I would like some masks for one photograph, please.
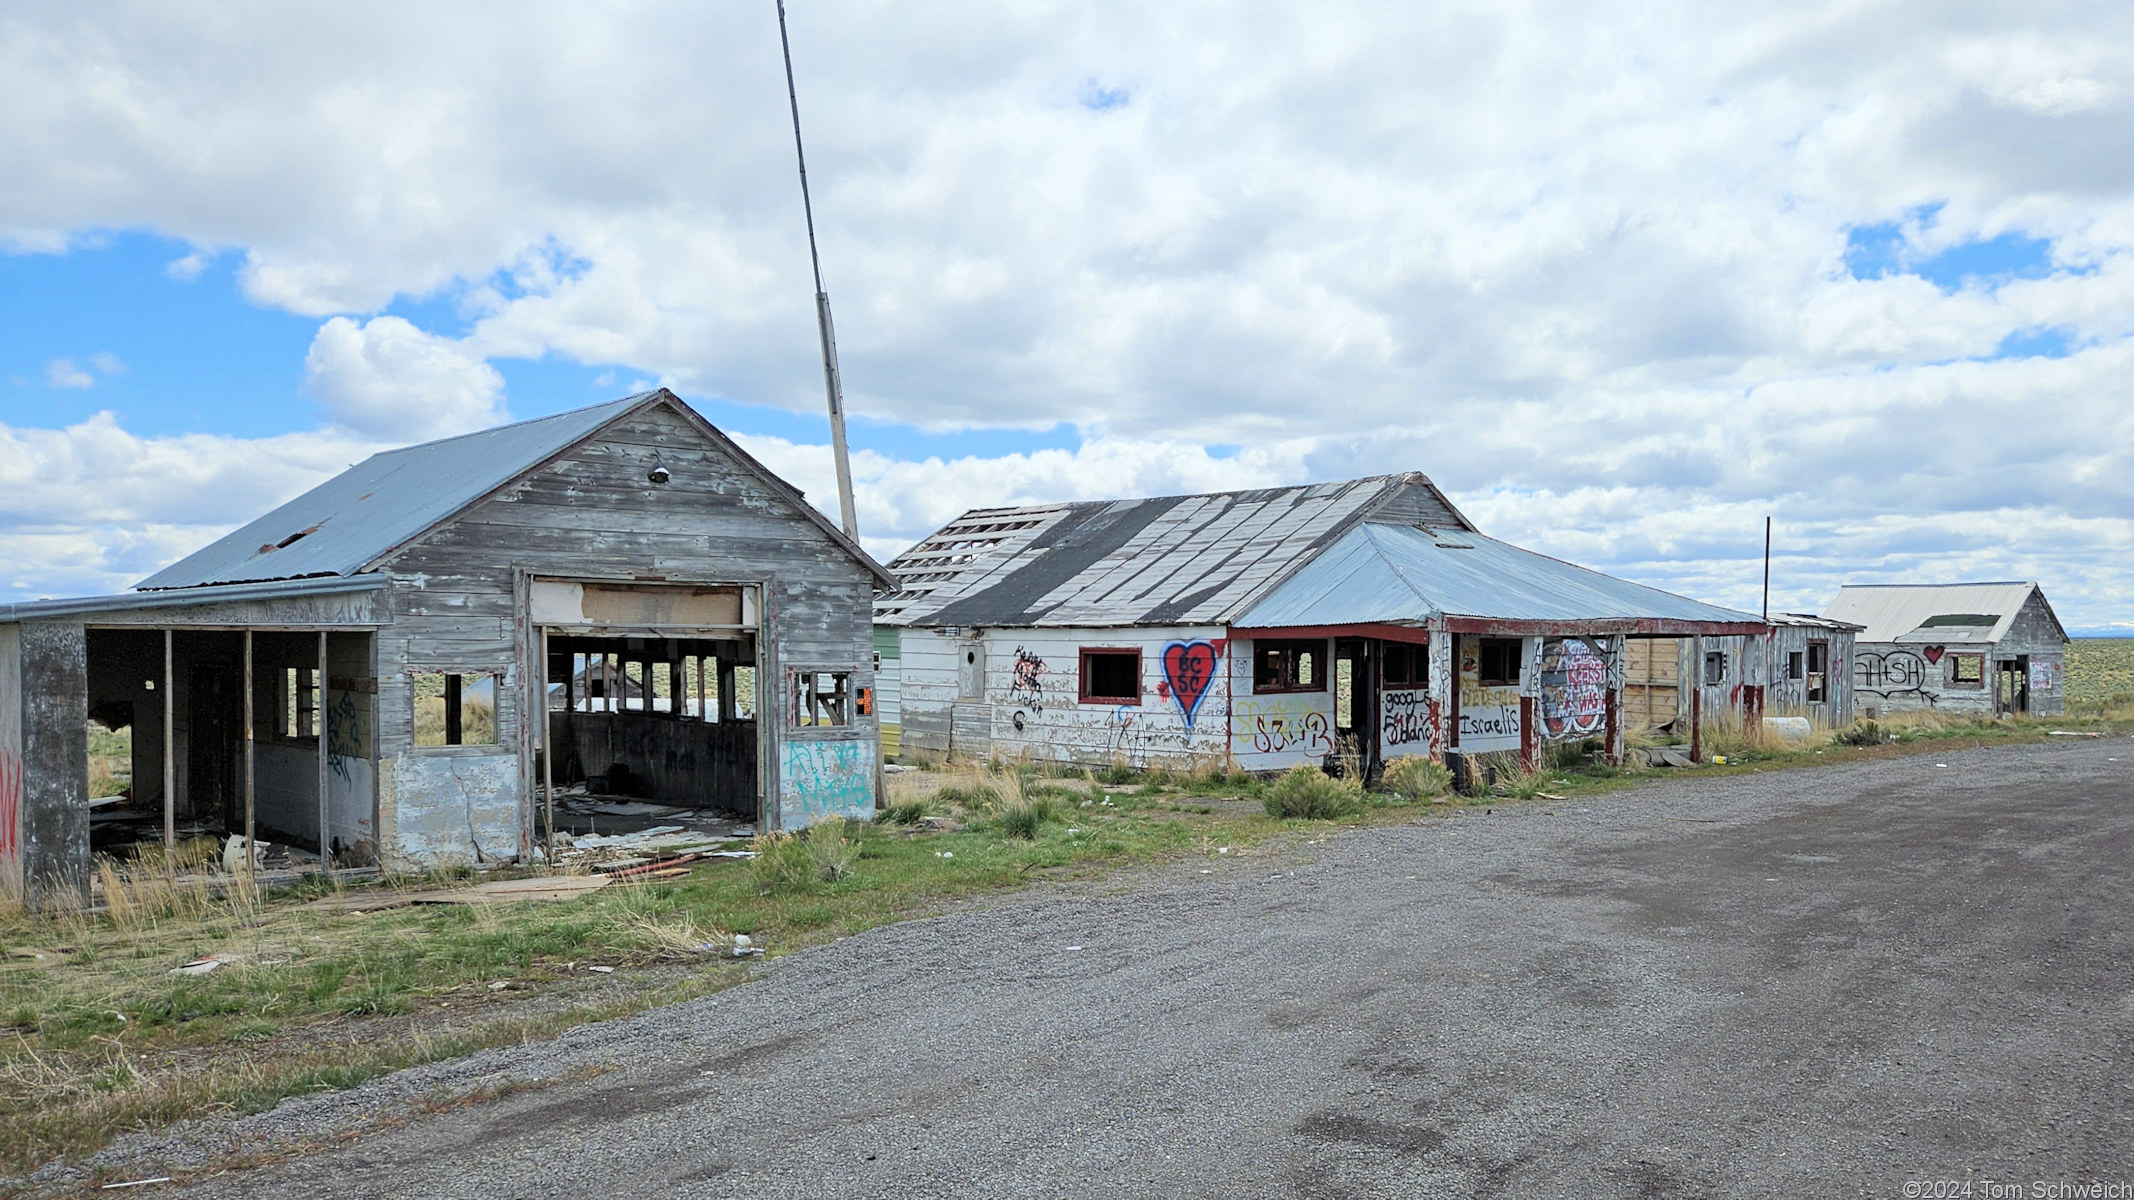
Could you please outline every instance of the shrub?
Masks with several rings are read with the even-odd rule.
[[[1889,739],[1886,731],[1872,719],[1856,723],[1851,727],[1835,735],[1835,740],[1848,746],[1863,747],[1877,745]]]
[[[1112,785],[1122,785],[1135,781],[1135,771],[1123,761],[1117,761],[1095,776],[1097,782]]]
[[[999,813],[1000,824],[1004,834],[1011,838],[1034,839],[1042,823],[1042,819],[1036,807],[1031,803],[1004,806]]]
[[[1362,807],[1360,787],[1351,780],[1337,780],[1316,767],[1300,764],[1282,776],[1268,789],[1263,802],[1268,815],[1279,818],[1328,819],[1356,814]]]
[[[830,818],[808,827],[803,838],[808,858],[820,880],[833,881],[845,878],[861,854],[862,847],[843,818]]]
[[[756,857],[749,861],[750,875],[759,888],[766,893],[778,890],[809,887],[817,880],[817,870],[803,838],[789,833],[777,832],[756,837],[751,844]]]
[[[926,814],[926,806],[923,801],[913,800],[889,805],[881,810],[879,819],[892,824],[906,826],[916,825]]]
[[[1417,802],[1446,794],[1451,790],[1451,774],[1443,765],[1421,756],[1412,756],[1395,760],[1384,772],[1381,783],[1384,790],[1408,802]]]

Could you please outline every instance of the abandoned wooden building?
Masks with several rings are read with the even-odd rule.
[[[377,455],[115,596],[0,606],[0,877],[10,894],[46,903],[83,895],[92,852],[84,748],[88,720],[133,730],[131,808],[160,814],[162,835],[247,833],[318,850],[332,864],[428,865],[528,860],[545,841],[544,803],[558,786],[598,773],[664,805],[728,812],[768,830],[873,811],[877,776],[869,597],[895,580],[800,495],[665,389],[593,407]]]
[[[1933,709],[1990,715],[2011,714],[2058,715],[2064,711],[2063,684],[2068,637],[2037,582],[1998,582],[1938,585],[1847,585],[1830,604],[1825,616],[1859,625],[1851,676],[1859,708],[1868,717],[1909,710]]]
[[[960,516],[891,563],[903,586],[877,601],[878,650],[898,672],[900,744],[905,754],[1032,757],[1096,764],[1219,761],[1235,769],[1270,770],[1350,756],[1366,772],[1402,755],[1460,756],[1505,752],[1532,759],[1543,743],[1594,740],[1613,756],[1622,752],[1625,644],[1643,639],[1684,639],[1691,655],[1705,637],[1761,638],[1768,629],[1758,618],[1615,578],[1484,537],[1424,475],[1411,473],[1324,484],[1194,496],[974,510]],[[1761,687],[1753,684],[1730,697],[1739,710],[1760,712]],[[1693,688],[1686,701],[1692,728],[1714,717]]]

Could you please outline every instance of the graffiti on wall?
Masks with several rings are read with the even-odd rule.
[[[1048,670],[1045,660],[1034,651],[1018,645],[1016,649],[1010,689],[1010,703],[1040,713],[1044,711],[1043,678]]]
[[[1854,690],[1887,699],[1900,695],[1910,695],[1925,698],[1931,703],[1935,697],[1925,692],[1926,663],[1919,655],[1908,651],[1895,651],[1886,653],[1856,652],[1853,668]]]
[[[1263,754],[1294,753],[1309,757],[1323,757],[1334,752],[1334,744],[1327,715],[1317,710],[1315,700],[1308,698],[1283,697],[1237,701],[1233,706],[1231,735],[1234,752]]]
[[[1464,752],[1488,752],[1520,749],[1522,730],[1519,686],[1486,686],[1481,683],[1479,658],[1475,652],[1462,647],[1459,676],[1458,749]],[[1470,639],[1461,639],[1469,646],[1474,645]]]
[[[1542,730],[1547,739],[1566,740],[1595,736],[1604,733],[1606,697],[1610,686],[1611,666],[1608,655],[1597,651],[1582,638],[1548,639],[1543,644],[1539,678]]]
[[[1386,690],[1380,697],[1381,726],[1380,743],[1385,757],[1435,753],[1440,711],[1437,702],[1430,700],[1425,690]]]
[[[23,760],[9,751],[0,751],[0,858],[12,858],[19,850],[19,819],[24,770]]]
[[[351,691],[333,692],[325,725],[327,735],[329,766],[333,773],[344,782],[352,782],[350,764],[351,759],[367,759],[370,755],[369,706],[359,702],[358,694]]]
[[[866,740],[804,740],[795,738],[783,742],[781,781],[781,813],[787,827],[800,827],[830,816],[866,818],[873,809],[874,744]]]
[[[1209,691],[1226,645],[1224,641],[1195,640],[1190,642],[1174,642],[1167,645],[1162,654],[1163,681],[1158,686],[1159,695],[1168,698],[1177,704],[1188,733],[1193,729],[1198,709]]]
[[[2030,687],[2033,692],[2052,691],[2056,686],[2056,673],[2054,664],[2047,662],[2033,662],[2029,667]]]

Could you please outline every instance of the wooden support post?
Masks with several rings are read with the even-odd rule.
[[[444,678],[444,744],[454,746],[463,744],[464,728],[462,707],[463,699],[463,677],[455,673],[447,673]]]
[[[328,877],[332,877],[331,847],[329,817],[329,785],[330,769],[328,755],[329,736],[328,703],[329,670],[328,633],[322,629],[318,632],[317,651],[316,698],[314,712],[314,730],[316,739],[318,847],[321,869]]]
[[[255,664],[253,630],[246,628],[243,639],[244,787],[244,817],[243,846],[245,870],[248,879],[253,875],[256,851],[255,814],[256,780],[255,757],[256,722],[255,705]]]
[[[1520,757],[1522,768],[1529,772],[1536,771],[1538,763],[1538,731],[1536,727],[1534,697],[1523,694],[1520,698]]]
[[[175,746],[174,723],[174,634],[169,627],[164,632],[164,668],[161,686],[163,690],[163,788],[165,864],[167,871],[175,871]]]
[[[545,819],[544,841],[541,848],[544,865],[552,869],[555,843],[552,730],[554,717],[549,709],[549,633],[544,627],[540,632],[539,703],[539,748],[542,766],[542,785]],[[566,700],[569,689],[566,683]]]
[[[1690,642],[1690,657],[1688,685],[1690,700],[1691,744],[1691,760],[1703,763],[1701,732],[1701,703],[1704,684],[1702,637],[1691,637]]]
[[[1457,751],[1459,747],[1460,707],[1462,680],[1460,649],[1461,635],[1449,633],[1449,659],[1446,745],[1448,749]]]

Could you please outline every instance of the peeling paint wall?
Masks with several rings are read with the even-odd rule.
[[[977,640],[983,669],[980,697],[967,698],[959,678],[971,640],[921,628],[901,630],[901,738],[909,749],[1013,756],[1100,765],[1121,761],[1137,766],[1222,758],[1228,750],[1233,650],[1221,626],[1134,629],[1030,629],[985,631]],[[1085,649],[1134,650],[1141,656],[1136,703],[1082,701],[1081,652]],[[975,715],[983,719],[985,736],[957,741],[955,728]]]
[[[873,816],[875,771],[877,756],[876,741],[871,735],[855,738],[826,738],[814,736],[789,736],[782,744],[779,777],[779,806],[782,829],[800,829],[825,818],[838,817],[865,820]]]
[[[391,813],[386,857],[395,862],[431,865],[506,861],[520,854],[520,778],[517,754],[506,752],[481,754],[409,751],[379,764],[381,809]]]

